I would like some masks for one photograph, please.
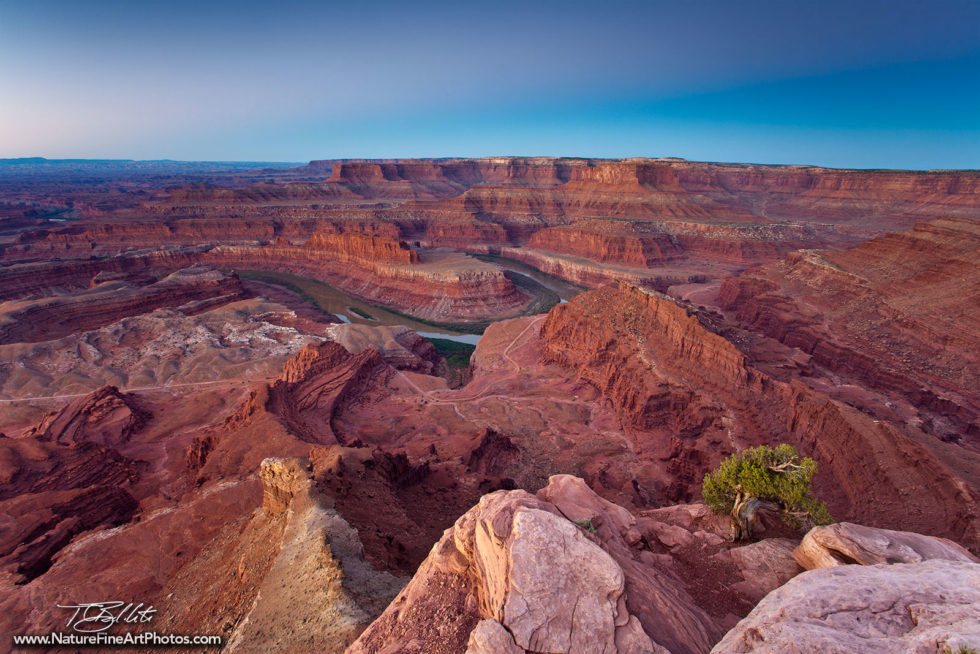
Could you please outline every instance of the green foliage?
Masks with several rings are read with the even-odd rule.
[[[942,651],[942,654],[980,654],[976,648],[966,646],[962,646],[955,650],[951,647],[947,645]]]
[[[475,345],[460,342],[447,339],[427,338],[435,346],[437,351],[446,360],[448,367],[459,369],[463,369],[468,368],[472,354],[475,350]]]
[[[592,523],[591,519],[582,519],[578,520],[574,520],[575,524],[595,535],[597,532],[593,524]]]
[[[809,456],[800,460],[795,448],[787,444],[781,444],[776,447],[761,446],[736,453],[724,460],[716,471],[707,474],[703,479],[702,493],[705,503],[716,513],[734,514],[738,512],[740,501],[753,498],[778,505],[787,519],[796,526],[811,524],[829,524],[832,519],[825,505],[810,495],[811,480],[816,470],[816,464]]]

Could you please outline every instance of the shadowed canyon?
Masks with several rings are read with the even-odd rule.
[[[153,629],[162,633],[221,635],[228,652],[470,653],[943,652],[980,644],[980,171],[855,170],[646,159],[504,158],[333,160],[295,166],[0,161],[0,632],[45,634],[65,626],[65,604],[117,600],[156,606]],[[728,520],[702,504],[701,479],[734,452],[784,442],[816,461],[813,494],[828,505],[834,523],[801,531],[765,515],[756,542],[731,542]]]

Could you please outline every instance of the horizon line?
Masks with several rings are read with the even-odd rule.
[[[829,170],[858,171],[933,172],[980,172],[980,168],[908,168],[828,166],[819,164],[803,163],[744,161],[699,160],[673,156],[648,156],[596,157],[565,155],[484,155],[480,156],[369,157],[349,157],[317,158],[304,161],[249,159],[187,159],[153,158],[146,159],[99,157],[50,157],[38,156],[0,157],[0,164],[20,164],[97,163],[101,162],[118,164],[135,163],[210,164],[269,164],[300,167],[318,162],[363,163],[397,163],[413,161],[427,161],[440,162],[474,160],[513,159],[539,159],[611,162],[648,161],[680,162],[719,165],[818,168]]]

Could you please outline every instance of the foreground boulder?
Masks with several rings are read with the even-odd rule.
[[[980,647],[980,565],[961,561],[931,560],[920,563],[866,566],[850,565],[807,571],[771,593],[712,650],[712,654],[808,654],[814,652],[829,654],[893,654],[900,652],[928,654]]]
[[[794,558],[805,570],[851,564],[871,565],[889,563],[915,563],[935,559],[979,563],[978,559],[963,547],[947,539],[907,532],[882,529],[844,522],[811,529],[793,553]]]
[[[347,651],[351,654],[407,652],[489,654],[558,653],[706,653],[751,605],[745,602],[749,593],[737,595],[729,588],[753,573],[738,566],[744,561],[758,563],[752,555],[716,559],[722,538],[703,530],[705,520],[692,522],[690,512],[682,512],[690,524],[686,526],[664,522],[671,515],[648,515],[637,519],[629,511],[596,495],[580,478],[557,474],[534,496],[522,490],[500,491],[486,495],[442,536],[409,583],[386,610]],[[780,544],[765,556],[779,560],[772,564],[772,579],[758,579],[750,589],[752,595],[762,596],[800,571],[790,556],[791,547]],[[717,573],[714,580],[690,574],[689,556]],[[716,586],[725,589],[724,602],[719,602]]]
[[[476,507],[463,515],[435,546],[410,583],[383,614],[348,651],[354,653],[383,651],[422,652],[468,652],[484,654],[501,651],[663,652],[650,640],[626,605],[624,572],[584,529],[562,515],[555,506],[523,491],[501,491],[484,496]],[[685,616],[684,623],[698,624],[694,616]]]

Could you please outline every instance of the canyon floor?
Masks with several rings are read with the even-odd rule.
[[[61,605],[118,600],[155,606],[154,632],[221,635],[227,651],[500,653],[547,652],[958,652],[980,647],[980,171],[866,171],[644,159],[489,158],[479,159],[317,161],[301,166],[0,162],[0,633],[63,631],[69,616]],[[812,487],[836,521],[806,533],[767,516],[756,542],[730,542],[728,521],[701,504],[701,479],[734,452],[787,442],[818,463]]]

